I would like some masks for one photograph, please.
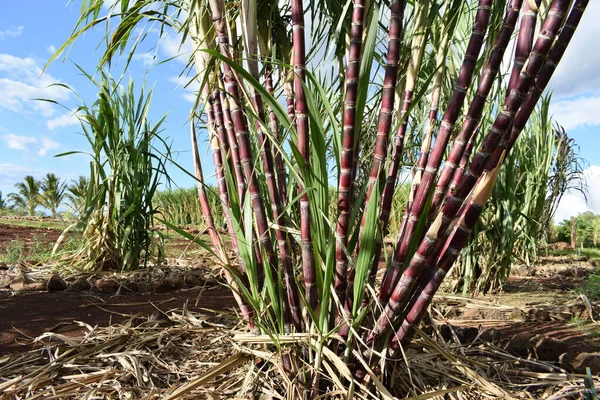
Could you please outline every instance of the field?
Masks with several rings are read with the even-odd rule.
[[[141,351],[136,340],[154,342],[144,338],[154,332],[163,332],[168,340],[188,348],[185,357],[164,343],[155,349],[157,359],[172,363],[175,370],[157,370],[151,386],[161,387],[161,379],[171,380],[166,387],[176,387],[196,380],[207,370],[236,353],[230,343],[232,334],[243,330],[235,310],[235,302],[206,253],[167,232],[168,266],[125,274],[77,274],[54,276],[45,268],[52,244],[58,237],[63,223],[54,221],[4,220],[0,222],[0,250],[3,258],[0,267],[0,314],[0,385],[8,395],[22,393],[23,387],[7,378],[17,376],[31,377],[47,366],[46,352],[51,349],[76,349],[93,344],[98,357],[110,357],[110,351],[123,353]],[[545,377],[544,383],[521,389],[525,393],[538,394],[545,389],[555,393],[562,385],[568,390],[567,380],[583,382],[584,367],[591,367],[593,375],[600,370],[600,328],[592,319],[600,309],[600,283],[595,275],[595,260],[555,251],[540,260],[534,271],[516,268],[517,273],[511,277],[503,292],[472,298],[457,296],[440,291],[434,300],[429,317],[422,329],[436,335],[439,344],[453,353],[471,356],[487,351],[498,352],[505,362],[534,376]],[[234,393],[232,380],[241,379],[239,368],[215,381],[202,381],[193,393],[227,397]],[[124,390],[141,390],[138,384],[131,383],[131,376],[117,378],[119,368],[95,365],[94,357],[89,357],[90,368],[79,367],[80,376],[89,379],[88,384],[97,383],[92,372],[106,371],[105,379],[119,381]],[[128,340],[123,345],[111,350],[107,338]],[[55,378],[55,388],[77,379]],[[40,367],[18,368],[24,361]],[[138,367],[122,363],[121,368],[125,371]],[[38,391],[48,383],[34,381]],[[186,325],[186,335],[181,334],[181,324]],[[590,302],[583,301],[582,294],[587,294]],[[20,278],[13,277],[16,269],[21,274]],[[50,284],[60,280],[65,286]],[[262,389],[243,387],[245,391]],[[60,373],[76,372],[71,368]]]

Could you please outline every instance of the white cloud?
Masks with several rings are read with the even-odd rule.
[[[600,75],[598,72],[598,65],[600,65],[600,52],[593,50],[600,36],[600,1],[591,1],[587,7],[580,23],[550,83],[549,87],[557,98],[564,97],[575,96],[587,93],[598,92],[600,87]]]
[[[12,29],[0,30],[0,40],[4,40],[7,37],[14,37],[18,36],[22,34],[24,28],[23,26],[19,26],[19,27]]]
[[[46,125],[48,129],[53,130],[58,128],[62,128],[70,126],[79,124],[79,119],[77,113],[71,112],[66,113],[58,116],[47,121],[46,120]]]
[[[51,44],[46,48],[49,53],[54,54],[56,51],[57,50],[55,46]]]
[[[42,136],[39,140],[35,137],[31,136],[23,136],[12,134],[7,134],[2,136],[2,139],[6,142],[6,146],[10,149],[17,150],[27,153],[30,153],[34,151],[40,156],[46,156],[50,150],[58,149],[61,144],[51,139],[46,136]]]
[[[558,223],[565,219],[587,211],[591,211],[597,214],[600,214],[600,165],[592,165],[583,172],[587,181],[588,191],[587,201],[580,192],[572,191],[565,194],[561,200],[554,218],[554,222]]]
[[[600,125],[600,113],[597,111],[600,110],[600,96],[596,96],[592,97],[582,97],[571,100],[565,100],[553,102],[551,104],[551,112],[555,121],[561,125],[567,130],[573,129],[582,126],[589,126]]]
[[[23,151],[27,152],[31,150],[32,146],[34,146],[37,142],[37,138],[30,136],[21,136],[13,134],[8,134],[1,136],[5,141],[8,148],[11,149]]]
[[[60,81],[49,74],[42,75],[42,70],[37,60],[30,58],[22,58],[6,54],[0,54],[0,94],[0,108],[5,108],[19,113],[28,114],[33,111],[41,114],[45,117],[51,117],[55,114],[56,110],[55,106],[48,102],[32,100],[35,99],[50,99],[61,102],[69,99],[71,93],[63,87],[52,85]]]
[[[153,64],[155,56],[153,54],[149,53],[140,53],[138,54],[134,54],[133,57],[134,60],[141,61],[144,65],[149,66]]]
[[[196,103],[197,95],[200,85],[197,79],[191,79],[188,77],[179,76],[175,77],[172,77],[168,80],[178,85],[176,87],[185,87],[185,92],[183,95],[184,99],[192,103]]]
[[[165,36],[161,39],[159,43],[159,47],[164,54],[169,58],[175,57],[176,60],[186,65],[193,50],[191,42],[188,36],[183,44],[182,41],[182,35],[178,34],[173,31],[173,33]]]
[[[44,156],[47,155],[48,151],[53,150],[54,150],[60,147],[59,143],[45,136],[41,136],[41,148],[39,149],[37,154],[40,156]]]

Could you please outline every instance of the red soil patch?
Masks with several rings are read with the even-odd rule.
[[[25,246],[33,240],[39,240],[45,243],[55,243],[61,233],[60,230],[49,228],[43,228],[20,226],[0,223],[0,249],[6,246],[11,242],[19,240],[24,242]]]

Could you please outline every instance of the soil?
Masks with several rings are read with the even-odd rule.
[[[228,288],[215,286],[204,290],[194,289],[158,294],[159,293],[111,296],[103,294],[84,292],[21,292],[16,294],[5,291],[0,294],[0,355],[17,351],[26,351],[32,349],[31,340],[45,332],[60,333],[69,336],[79,336],[87,330],[75,323],[79,321],[94,326],[107,326],[111,324],[120,323],[131,318],[155,314],[166,313],[170,310],[185,307],[192,311],[207,312],[205,310],[231,312],[235,304]]]
[[[21,226],[0,223],[0,248],[4,248],[11,242],[19,240],[23,242],[26,247],[34,240],[39,240],[45,243],[55,243],[62,231],[56,229]]]
[[[124,290],[118,295],[111,293],[100,293],[96,291],[56,292],[37,291],[33,292],[17,292],[9,290],[0,290],[0,355],[15,352],[27,351],[34,347],[32,340],[46,332],[54,332],[69,336],[80,336],[87,330],[76,323],[78,321],[94,326],[107,326],[111,324],[120,323],[133,317],[147,316],[185,307],[192,311],[213,312],[234,312],[235,302],[228,288],[222,286],[215,282],[206,266],[206,255],[188,261],[199,271],[187,272],[188,277],[203,273],[209,281],[196,279],[199,283],[198,287],[179,290],[171,290],[166,293],[131,294]],[[0,223],[0,250],[6,248],[12,241],[21,241],[27,249],[35,239],[45,244],[51,244],[57,240],[61,233],[58,229],[22,226]],[[197,249],[180,239],[172,239],[168,250],[181,252],[185,250],[191,251]],[[186,270],[179,265],[171,269],[179,273]],[[188,264],[183,261],[174,264]]]

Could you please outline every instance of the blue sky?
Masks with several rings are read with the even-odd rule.
[[[72,150],[87,150],[86,140],[78,134],[82,130],[72,112],[78,105],[78,100],[72,93],[57,87],[47,87],[53,83],[59,82],[69,85],[89,104],[94,101],[96,90],[74,65],[75,63],[92,73],[99,58],[104,30],[103,26],[79,39],[69,53],[55,62],[41,75],[42,69],[53,51],[67,39],[78,17],[80,1],[45,0],[34,2],[7,2],[0,17],[0,190],[5,194],[13,190],[14,184],[30,173],[38,178],[50,170],[67,180],[88,172],[87,160],[81,155],[55,159],[54,154]],[[577,193],[567,194],[561,203],[556,220],[588,210],[600,213],[600,61],[600,52],[595,51],[600,37],[600,1],[592,1],[574,38],[552,81],[553,98],[552,111],[556,120],[565,127],[581,148],[580,154],[589,164],[586,173],[591,194],[587,202]],[[147,47],[157,41],[149,39],[146,48],[142,48],[130,66],[128,74],[134,76],[137,86],[145,81],[155,89],[151,110],[153,121],[168,113],[168,118],[163,126],[165,135],[172,140],[174,151],[180,151],[177,162],[192,170],[187,120],[194,95],[183,87],[188,79],[179,77],[189,56],[189,44],[180,47],[181,39],[174,34],[161,41],[157,48]],[[194,184],[193,180],[171,167],[172,177],[179,186],[188,187]],[[35,98],[51,98],[65,105],[68,109],[33,100]],[[209,170],[210,162],[203,143],[200,150]],[[179,54],[177,60],[159,65],[155,63]],[[123,69],[117,62],[113,70],[116,75]]]
[[[66,0],[46,0],[35,2],[35,8],[25,2],[11,2],[6,4],[0,19],[0,119],[0,189],[5,195],[13,190],[15,184],[28,174],[40,177],[50,170],[66,180],[89,174],[88,160],[83,156],[53,157],[59,153],[74,150],[88,150],[88,143],[82,136],[79,122],[73,113],[81,101],[73,93],[50,84],[58,82],[69,85],[88,105],[95,101],[96,89],[74,64],[76,63],[92,75],[102,52],[97,49],[103,40],[104,26],[78,40],[67,55],[53,62],[42,76],[42,70],[51,55],[69,36],[78,18],[80,3],[68,4]],[[164,39],[157,48],[150,48],[151,39],[132,62],[126,76],[133,76],[138,87],[146,81],[147,88],[155,87],[150,113],[155,122],[168,112],[168,118],[163,125],[164,135],[172,141],[174,151],[180,152],[177,161],[192,171],[188,118],[194,95],[183,87],[190,79],[179,76],[184,69],[189,55],[189,48],[187,44],[180,48],[181,38],[173,35]],[[170,169],[176,184],[186,187],[193,186],[195,182],[175,168]],[[67,108],[34,100],[36,98],[54,99]],[[176,60],[159,65],[149,66],[181,53]],[[117,61],[111,72],[117,75],[123,70]],[[206,153],[201,154],[209,162]]]

